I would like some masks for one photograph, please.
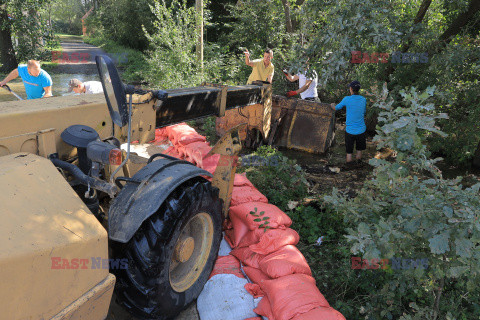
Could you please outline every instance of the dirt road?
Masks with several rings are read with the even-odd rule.
[[[62,52],[52,52],[52,62],[56,62],[59,64],[51,70],[51,73],[75,74],[96,75],[98,74],[95,63],[95,56],[100,55],[106,55],[107,53],[95,46],[84,43],[80,36],[72,36],[68,37],[61,37],[61,42]]]

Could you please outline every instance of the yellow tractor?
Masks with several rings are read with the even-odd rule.
[[[139,157],[129,151],[133,140],[141,144],[154,140],[156,128],[212,115],[223,116],[228,109],[261,103],[269,89],[267,85],[252,85],[233,87],[213,85],[163,91],[144,91],[123,84],[112,61],[107,56],[97,56],[96,61],[105,94],[57,97],[45,99],[0,103],[0,203],[0,306],[2,319],[102,319],[106,318],[114,287],[119,303],[139,319],[171,319],[197,298],[212,269],[219,249],[224,215],[228,208],[233,182],[235,161],[223,161],[237,155],[241,147],[236,130],[229,131],[212,150],[223,158],[210,183],[211,174],[187,162],[160,153],[152,154],[149,159]]]

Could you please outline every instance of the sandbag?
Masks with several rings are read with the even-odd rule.
[[[165,127],[161,128],[159,128],[155,130],[155,138],[153,141],[154,143],[158,143],[163,141],[167,141],[168,140],[168,136],[167,131]]]
[[[257,229],[249,231],[246,233],[238,244],[238,247],[242,247],[249,246],[251,250],[257,253],[262,254],[268,254],[278,250],[282,247],[288,245],[296,245],[299,241],[299,237],[298,233],[294,230],[290,228],[284,229],[267,229],[265,232],[265,228],[257,228]]]
[[[164,151],[164,154],[169,155],[176,158],[180,159],[181,157],[180,155],[173,146],[171,147],[170,147]]]
[[[254,312],[265,317],[269,320],[275,320],[272,310],[271,305],[267,297],[265,295],[259,303],[257,307],[253,310]]]
[[[292,274],[276,279],[263,281],[260,285],[262,289],[265,293],[271,306],[274,317],[278,320],[288,320],[296,316],[307,312],[318,307],[329,307],[328,302],[320,292],[316,286],[314,278],[310,276],[302,274]]]
[[[232,250],[231,254],[240,260],[245,265],[259,269],[259,262],[264,256],[256,253],[252,251],[247,247],[248,248],[237,248]]]
[[[250,182],[246,176],[246,173],[241,173],[243,174],[236,173],[238,174],[235,174],[234,182],[234,186],[240,187],[241,186],[249,186],[253,187],[254,185]]]
[[[308,312],[294,317],[292,320],[346,320],[346,319],[341,313],[334,309],[330,307],[326,308],[327,307],[318,307]]]
[[[244,237],[249,231],[248,227],[240,220],[236,217],[229,215],[232,226],[232,229],[226,230],[225,229],[225,233],[226,237],[225,238],[232,248],[236,248],[241,241]]]
[[[186,145],[198,142],[202,142],[205,143],[206,141],[206,137],[199,134],[194,130],[195,131],[189,131],[178,134],[176,139],[176,143],[180,145]]]
[[[174,145],[174,147],[179,155],[180,155],[181,158],[184,159],[186,155],[185,147],[180,145]]]
[[[268,204],[266,199],[257,189],[249,187],[234,187],[232,194],[232,202],[229,212],[231,216],[235,216],[245,224],[251,230],[257,229],[261,224],[266,222],[262,219],[268,216],[268,226],[271,228],[281,228],[285,229],[291,225],[292,221],[289,216],[273,204]],[[255,207],[258,216],[261,212],[265,213],[260,217],[262,221],[253,221],[259,218],[249,213],[251,212],[255,212]],[[237,198],[234,205],[233,199],[236,192]],[[256,200],[255,197],[262,200],[260,201]],[[242,199],[243,203],[238,203]],[[260,194],[263,198],[257,195]]]
[[[260,270],[252,267],[246,266],[245,267],[244,265],[243,270],[249,279],[251,281],[256,284],[260,284],[264,281],[267,280],[271,280],[271,278]]]
[[[212,174],[214,173],[218,164],[220,157],[220,155],[219,154],[215,154],[208,157],[203,158],[200,164],[199,165],[201,168],[211,173]]]
[[[166,129],[168,136],[169,140],[174,144],[179,144],[179,140],[182,136],[190,134],[196,134],[197,132],[191,127],[184,123],[180,123],[180,124],[173,125],[166,127]]]
[[[288,245],[275,252],[269,254],[259,261],[260,270],[272,278],[277,278],[293,274],[302,274],[311,275],[311,270],[306,260],[300,251],[294,245]]]
[[[204,157],[208,154],[212,148],[207,144],[204,142],[194,142],[184,146],[185,150],[185,153],[188,160],[189,161],[201,167],[202,162]]]
[[[246,279],[242,279],[231,274],[218,274],[208,280],[197,300],[197,308],[201,320],[242,320],[258,316],[253,312],[254,306],[254,298],[245,290],[244,286],[248,283]]]
[[[221,274],[232,274],[240,278],[245,278],[243,274],[240,269],[240,261],[235,257],[231,255],[226,255],[228,256],[222,256],[218,257],[216,261],[213,269],[211,274],[209,278],[211,278],[216,275]]]
[[[245,289],[255,298],[257,298],[265,296],[265,294],[261,288],[260,285],[252,283],[248,283],[245,285]]]
[[[267,203],[268,199],[259,191],[255,187],[251,186],[244,186],[238,187],[234,186],[233,188],[231,201],[230,206],[233,207],[243,204],[248,203]],[[263,210],[258,210],[259,212]],[[252,209],[253,212],[253,206]]]

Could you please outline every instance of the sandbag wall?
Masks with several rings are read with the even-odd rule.
[[[215,267],[197,302],[197,307],[201,320],[228,320],[260,319],[259,315],[268,320],[346,320],[341,314],[332,308],[317,287],[309,266],[301,252],[295,246],[299,240],[299,234],[290,228],[292,221],[286,214],[273,204],[269,204],[267,198],[253,186],[244,174],[236,174],[229,212],[229,218],[225,223],[225,239],[222,241]],[[160,143],[168,139],[174,145],[164,152],[178,158],[187,160],[213,174],[219,159],[218,155],[206,157],[211,148],[205,138],[197,133],[194,129],[183,123],[156,130],[156,142]]]

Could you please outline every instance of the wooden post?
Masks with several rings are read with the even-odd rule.
[[[197,19],[196,17],[197,23],[197,32],[198,38],[196,48],[198,62],[200,63],[201,72],[203,77],[203,72],[204,68],[203,63],[203,0],[196,0],[196,7]]]

